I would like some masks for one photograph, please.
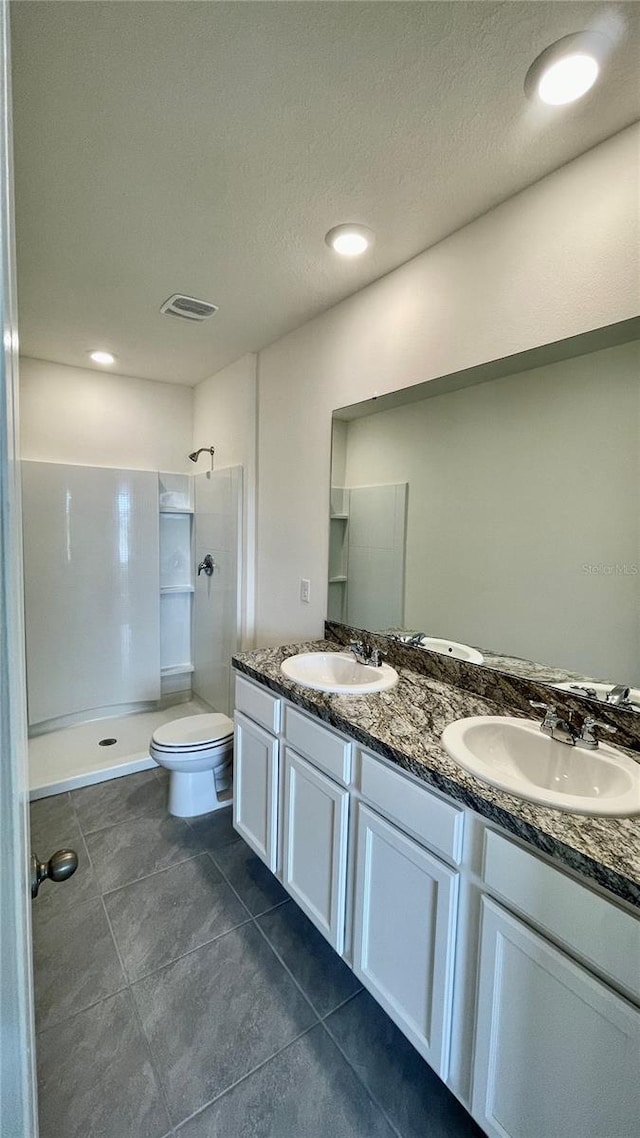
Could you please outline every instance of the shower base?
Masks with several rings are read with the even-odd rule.
[[[29,740],[29,773],[30,799],[34,800],[154,767],[156,763],[149,755],[148,746],[151,735],[158,726],[177,718],[211,711],[210,707],[196,699],[159,710],[137,713],[83,723],[34,737]],[[114,744],[102,747],[99,740],[116,739]]]

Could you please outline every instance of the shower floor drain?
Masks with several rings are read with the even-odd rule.
[[[104,747],[111,746],[117,743],[117,738],[105,738],[100,740],[98,744],[99,746]]]

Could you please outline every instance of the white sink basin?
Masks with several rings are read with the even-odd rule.
[[[281,670],[285,676],[303,686],[328,693],[362,695],[388,690],[396,685],[399,677],[396,671],[384,663],[377,667],[358,663],[352,653],[302,653],[286,658],[281,665]]]
[[[616,748],[601,742],[596,751],[557,742],[541,732],[538,723],[517,718],[480,716],[460,720],[449,725],[441,736],[442,745],[451,757],[477,778],[528,801],[580,814],[622,816],[640,813],[640,766]]]
[[[578,695],[589,695],[595,692],[595,698],[607,702],[607,695],[613,690],[614,684],[575,680],[555,683],[553,685],[556,689],[566,691]],[[629,702],[622,705],[625,709],[640,712],[640,690],[632,688],[629,695]]]
[[[478,664],[482,664],[484,660],[483,655],[476,649],[462,643],[450,641],[446,639],[433,637],[425,635],[420,640],[420,647],[446,655],[456,659]]]

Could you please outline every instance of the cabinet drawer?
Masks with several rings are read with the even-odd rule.
[[[265,689],[238,676],[235,683],[235,708],[240,711],[275,735],[279,734],[281,719],[281,706],[282,702],[277,696],[273,695]]]
[[[486,885],[497,893],[515,910],[520,913],[622,987],[636,999],[640,999],[640,920],[629,914],[514,843],[488,829],[485,833],[483,874]]]
[[[428,789],[404,776],[400,771],[392,770],[374,756],[361,751],[361,790],[363,797],[381,812],[430,848],[440,853],[456,864],[461,861],[464,811],[439,797]]]
[[[352,746],[350,742],[328,728],[309,718],[290,706],[285,706],[285,734],[287,743],[296,751],[308,759],[342,785],[349,785],[351,778],[351,760]]]

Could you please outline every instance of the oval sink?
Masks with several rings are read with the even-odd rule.
[[[288,678],[305,687],[329,693],[363,695],[388,690],[396,685],[399,677],[396,671],[384,663],[377,667],[358,663],[351,653],[302,653],[286,658],[281,665],[281,671]]]
[[[480,716],[460,720],[449,725],[442,734],[441,742],[448,754],[474,776],[517,797],[546,806],[581,814],[617,816],[627,816],[640,813],[640,766],[616,748],[601,742],[595,751],[558,742],[543,734],[538,723],[517,718]]]
[[[465,644],[431,636],[425,635],[420,638],[420,643],[413,645],[429,650],[460,660],[480,664],[484,663],[484,657],[478,650]],[[400,637],[401,641],[408,643],[412,642],[411,633]]]

